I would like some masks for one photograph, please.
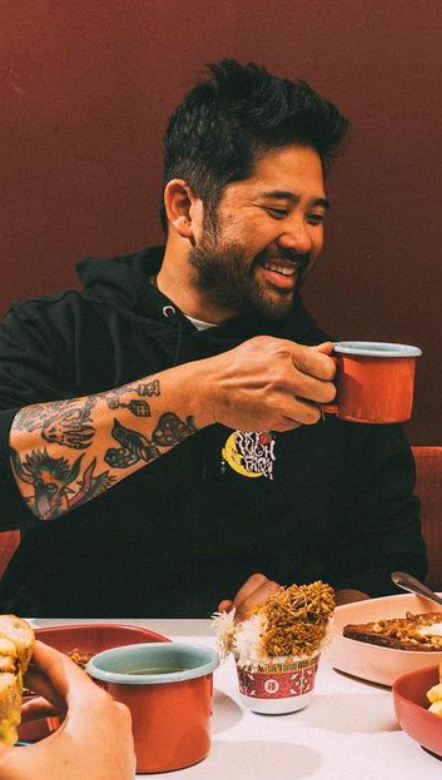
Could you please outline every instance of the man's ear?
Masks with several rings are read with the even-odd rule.
[[[179,235],[183,238],[193,241],[194,237],[192,221],[192,216],[195,204],[199,200],[183,179],[172,179],[166,186],[164,192],[164,203],[168,221],[175,229]]]

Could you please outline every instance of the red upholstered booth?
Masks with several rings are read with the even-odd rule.
[[[422,447],[413,447],[416,464],[417,477],[416,492],[421,501],[421,517],[423,534],[426,542],[429,564],[429,570],[426,581],[429,586],[435,590],[442,591],[442,447]]]
[[[1,577],[18,545],[20,540],[20,531],[8,531],[0,533],[0,577]]]

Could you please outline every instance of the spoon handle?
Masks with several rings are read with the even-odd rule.
[[[400,572],[392,572],[391,577],[392,581],[399,587],[412,593],[426,597],[442,606],[442,598],[440,597],[429,588],[411,575],[407,573],[398,571]]]

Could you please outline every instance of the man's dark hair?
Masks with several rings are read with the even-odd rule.
[[[348,133],[350,124],[334,105],[318,95],[304,81],[292,81],[274,76],[263,67],[250,63],[244,66],[234,60],[226,60],[207,66],[211,76],[190,90],[171,116],[165,135],[164,162],[164,187],[172,178],[183,178],[205,205],[205,215],[213,216],[222,195],[222,190],[228,183],[247,179],[252,175],[254,166],[261,153],[280,147],[296,144],[312,147],[320,155],[325,172]],[[167,232],[167,222],[163,199],[161,197],[160,210],[163,227]]]

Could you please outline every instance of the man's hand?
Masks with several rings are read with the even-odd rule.
[[[218,606],[218,611],[229,611],[235,606],[235,619],[239,622],[245,618],[247,612],[253,608],[265,602],[268,598],[276,593],[281,586],[260,573],[256,573],[251,575],[235,596],[233,600],[222,600]]]
[[[281,586],[260,573],[256,573],[251,575],[235,596],[233,600],[227,599],[221,601],[218,606],[218,612],[229,611],[235,606],[235,620],[239,622],[245,618],[247,612],[253,608],[265,602],[268,598],[276,593]],[[336,602],[337,606],[362,600],[370,599],[369,595],[361,591],[349,589],[336,590]]]
[[[211,417],[211,422],[217,422],[234,429],[255,431],[260,430],[289,431],[303,424],[315,424],[321,417],[320,404],[327,404],[334,400],[336,389],[332,381],[337,368],[330,355],[334,346],[330,341],[315,347],[307,347],[287,340],[264,336],[258,336],[225,353],[205,360],[199,386],[201,405]]]
[[[34,658],[37,668],[31,669],[26,676],[26,685],[41,695],[55,708],[67,711],[66,716],[59,730],[40,742],[25,748],[0,745],[0,780],[62,780],[133,780],[135,772],[135,761],[130,713],[124,705],[114,702],[111,696],[98,686],[77,666],[66,656],[37,641]],[[36,702],[35,715],[41,707],[41,703]]]
[[[343,589],[341,590],[337,590],[335,594],[336,601],[336,605],[339,606],[350,603],[357,602],[357,601],[370,599],[369,595],[361,591],[353,589]]]

